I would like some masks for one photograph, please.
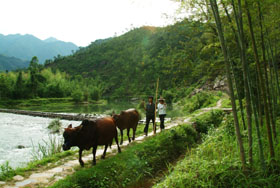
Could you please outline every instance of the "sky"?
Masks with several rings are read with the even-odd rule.
[[[178,15],[175,11],[179,8],[179,4],[170,0],[0,0],[0,33],[5,35],[12,34],[31,34],[43,40],[50,37],[54,37],[61,41],[72,42],[79,46],[86,46],[96,40],[120,35],[126,32],[132,28],[139,27],[146,25],[153,26],[165,26],[174,23],[174,18]]]

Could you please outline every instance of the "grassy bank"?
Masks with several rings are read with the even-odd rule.
[[[191,153],[187,153],[185,158],[171,169],[162,182],[154,186],[155,188],[178,187],[280,187],[279,167],[280,157],[279,147],[280,147],[279,143],[275,145],[276,157],[276,162],[271,166],[270,161],[266,161],[268,165],[266,171],[262,171],[260,163],[258,160],[258,147],[256,142],[253,146],[254,164],[250,167],[248,166],[246,170],[242,170],[242,165],[240,161],[237,143],[234,131],[234,127],[232,117],[230,117],[222,126],[216,129],[210,129],[203,139],[203,143],[196,148]],[[268,154],[268,144],[264,139],[264,149],[267,156]],[[246,138],[246,131],[244,131],[244,144],[248,149],[248,142]],[[262,133],[265,137],[265,127],[262,127]],[[254,132],[254,138],[256,138],[256,133]],[[278,141],[280,138],[278,134]]]

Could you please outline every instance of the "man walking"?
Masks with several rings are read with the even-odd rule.
[[[155,104],[153,102],[153,96],[149,96],[148,101],[148,103],[145,108],[145,105],[144,108],[146,111],[146,125],[144,129],[144,132],[147,137],[148,132],[149,124],[149,123],[151,119],[154,126],[155,122]]]

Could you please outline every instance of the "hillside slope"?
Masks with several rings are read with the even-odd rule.
[[[209,48],[207,44],[209,40],[216,40],[210,29],[201,23],[186,20],[164,28],[146,27],[136,28],[121,36],[104,40],[94,42],[86,48],[82,48],[74,54],[67,57],[57,58],[46,66],[65,71],[71,75],[81,76],[85,78],[93,78],[104,86],[104,96],[117,97],[133,96],[143,94],[151,94],[154,92],[156,79],[160,77],[160,95],[165,90],[169,90],[173,89],[172,93],[177,92],[183,88],[185,89],[205,76],[209,79],[214,79],[223,70],[218,62],[213,67],[212,64],[220,57],[215,47]]]
[[[28,61],[24,61],[20,59],[13,57],[8,57],[0,54],[0,71],[4,71],[8,70],[8,71],[24,68],[28,67],[29,63]]]

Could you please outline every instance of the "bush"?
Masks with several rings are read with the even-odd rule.
[[[208,92],[200,92],[190,98],[185,99],[185,102],[183,110],[189,113],[191,113],[198,109],[205,107],[211,106],[215,106],[220,97],[219,97],[212,93]]]
[[[97,87],[93,87],[91,90],[91,91],[90,95],[91,99],[96,101],[100,100],[101,96],[101,90]]]
[[[72,99],[76,102],[81,102],[83,99],[83,92],[78,89],[76,89],[71,95]]]
[[[172,103],[173,99],[174,99],[174,95],[172,91],[168,90],[164,90],[163,93],[163,95],[164,99],[165,97],[166,103]]]
[[[7,180],[5,179],[10,178],[12,177],[16,174],[15,172],[9,164],[8,160],[7,162],[3,163],[5,164],[0,165],[0,181]]]
[[[59,119],[56,119],[52,120],[48,126],[48,129],[50,129],[52,133],[59,133],[62,126],[62,124]]]
[[[166,167],[167,163],[176,159],[183,153],[193,144],[196,142],[197,138],[196,131],[189,125],[182,125],[167,131],[165,131],[153,137],[148,138],[142,143],[136,145],[133,143],[127,147],[125,151],[110,158],[102,161],[98,161],[97,165],[91,168],[83,169],[64,179],[56,183],[53,187],[126,187],[133,186],[141,184],[145,178],[153,177],[154,174]]]
[[[208,132],[209,128],[214,127],[218,127],[221,123],[223,119],[224,115],[223,111],[219,110],[212,110],[212,111],[204,113],[204,114],[198,117],[194,118],[193,123],[194,121],[194,126],[196,130],[198,133],[202,133],[206,134]]]

